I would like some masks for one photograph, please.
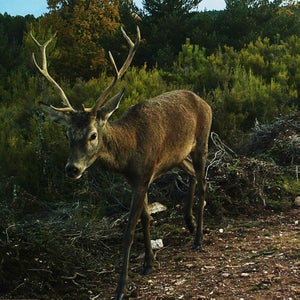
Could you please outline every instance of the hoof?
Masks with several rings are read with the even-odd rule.
[[[117,294],[114,296],[115,297],[111,299],[113,300],[123,300],[124,298],[124,294]]]
[[[142,275],[147,275],[151,273],[152,273],[152,267],[144,267],[142,271]]]
[[[185,222],[188,229],[190,233],[194,233],[196,226],[196,222],[195,224],[194,218],[189,217],[185,217]]]
[[[201,252],[205,252],[202,246],[203,245],[198,244],[194,244],[193,246],[193,250],[200,251]]]

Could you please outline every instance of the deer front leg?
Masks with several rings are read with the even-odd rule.
[[[144,244],[145,248],[145,255],[143,269],[142,274],[145,275],[150,274],[152,270],[154,263],[154,254],[151,246],[150,231],[150,215],[148,211],[148,198],[146,193],[144,201],[144,206],[141,217],[141,221],[143,226]]]
[[[126,291],[128,280],[128,268],[129,264],[130,252],[133,241],[136,225],[139,219],[144,208],[144,201],[146,194],[147,190],[146,186],[142,188],[137,188],[133,189],[133,191],[129,216],[127,227],[123,239],[123,258],[122,267],[120,275],[119,280],[115,294],[115,300],[122,300]]]

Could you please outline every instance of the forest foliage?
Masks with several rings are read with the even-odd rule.
[[[58,80],[76,108],[82,104],[91,105],[111,79],[112,74],[107,52],[111,50],[119,66],[127,53],[126,43],[122,38],[119,28],[123,26],[130,35],[134,37],[136,25],[141,28],[142,42],[132,65],[117,88],[125,87],[126,93],[116,118],[129,106],[168,90],[186,88],[195,91],[211,105],[214,113],[213,128],[225,143],[237,151],[240,142],[257,123],[269,123],[277,117],[299,111],[300,73],[300,6],[297,1],[237,0],[226,0],[226,10],[200,12],[195,9],[200,1],[183,0],[173,1],[143,0],[143,9],[139,9],[129,0],[100,1],[92,0],[79,1],[48,0],[49,12],[38,18],[30,15],[23,17],[6,15],[0,15],[0,124],[0,174],[1,219],[4,225],[10,217],[7,207],[14,207],[26,214],[35,209],[42,209],[44,205],[57,205],[63,201],[80,201],[89,197],[88,205],[98,205],[100,215],[106,209],[105,205],[111,196],[111,177],[91,171],[79,182],[72,182],[64,177],[64,166],[67,156],[67,142],[62,129],[43,116],[37,104],[40,100],[58,106],[58,98],[52,88],[34,69],[30,53],[38,51],[28,33],[32,31],[39,40],[44,41],[57,31],[57,36],[49,47],[48,61],[50,73]],[[101,195],[97,190],[100,180],[101,182]]]

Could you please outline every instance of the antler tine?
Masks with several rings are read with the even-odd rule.
[[[130,47],[130,50],[128,54],[127,58],[125,62],[121,68],[119,72],[119,77],[121,78],[124,74],[131,63],[131,62],[136,51],[139,45],[141,37],[139,28],[137,25],[137,35],[135,45],[128,36],[123,28],[121,26],[121,30],[124,37],[128,43]]]
[[[131,48],[132,46],[133,48],[134,44],[127,34],[126,33],[124,29],[122,28],[124,27],[121,27],[121,31],[123,35],[123,36],[127,41]],[[139,28],[137,27],[138,32],[139,30]]]
[[[121,26],[121,30],[124,37],[127,41],[130,47],[130,49],[127,57],[119,71],[114,60],[113,56],[109,50],[109,57],[114,69],[115,75],[112,81],[109,86],[105,89],[101,95],[96,101],[95,105],[90,109],[86,109],[86,110],[91,111],[95,114],[96,114],[98,110],[105,101],[107,97],[117,82],[124,74],[130,65],[137,49],[139,45],[141,38],[139,27],[137,25],[137,34],[135,43],[133,43],[126,33],[125,31]]]
[[[58,108],[53,106],[50,106],[54,109],[58,111],[66,112],[71,111],[75,111],[75,110],[71,105],[68,99],[63,90],[59,85],[51,76],[48,72],[47,63],[46,49],[48,45],[53,39],[56,35],[56,33],[47,41],[43,44],[37,41],[37,40],[33,35],[31,31],[30,34],[32,38],[35,43],[40,49],[42,57],[42,68],[39,66],[36,60],[34,51],[32,54],[32,58],[35,65],[38,71],[52,84],[54,88],[60,96],[62,100],[62,102],[66,107],[62,108]]]

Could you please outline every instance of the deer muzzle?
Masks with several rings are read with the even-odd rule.
[[[82,175],[82,170],[80,168],[73,164],[68,163],[65,168],[66,173],[66,177],[67,176],[73,179],[79,179]]]

